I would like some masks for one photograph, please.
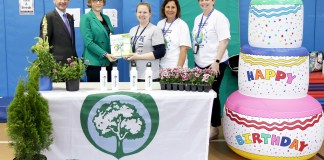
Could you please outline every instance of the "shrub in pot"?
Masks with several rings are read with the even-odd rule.
[[[40,153],[49,148],[53,141],[52,132],[52,124],[51,119],[49,113],[49,106],[47,100],[42,97],[38,92],[39,86],[39,68],[36,66],[31,66],[29,70],[28,79],[26,83],[21,79],[18,84],[16,88],[16,92],[13,100],[8,107],[8,114],[7,131],[9,136],[13,142],[11,145],[13,147],[15,154],[15,160],[43,160],[47,158]]]

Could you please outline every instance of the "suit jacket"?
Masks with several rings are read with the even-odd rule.
[[[74,21],[73,17],[69,14],[67,12],[67,16],[70,26],[72,35],[70,36],[69,32],[64,22],[55,8],[54,11],[47,13],[43,18],[42,22],[40,26],[40,37],[44,38],[46,36],[48,37],[49,45],[52,47],[50,51],[58,62],[67,63],[67,58],[69,58],[72,56],[77,57],[77,55],[75,47],[75,38]]]
[[[96,66],[100,66],[104,65],[109,66],[110,64],[109,60],[105,57],[102,55],[106,52],[110,54],[111,53],[110,40],[109,33],[108,35],[107,31],[102,24],[98,19],[92,10],[88,12],[88,13],[81,16],[80,25],[80,29],[82,36],[84,44],[84,49],[83,56],[85,60],[89,60],[89,65]],[[101,15],[106,22],[110,30],[110,33],[113,33],[113,29],[112,25],[108,16],[101,14]]]

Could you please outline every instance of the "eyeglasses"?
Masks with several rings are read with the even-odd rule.
[[[104,1],[102,0],[92,0],[92,2],[96,3],[100,2],[101,3]]]

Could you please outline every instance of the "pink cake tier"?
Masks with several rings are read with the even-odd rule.
[[[227,99],[223,115],[223,126],[225,139],[230,148],[242,156],[251,159],[308,159],[316,154],[322,145],[324,136],[324,121],[322,109],[320,103],[310,96],[297,99],[271,99],[257,98],[243,95],[238,91],[236,91]]]
[[[309,68],[308,51],[304,47],[296,48],[288,48],[284,49],[280,48],[275,49],[265,48],[260,48],[252,47],[248,45],[244,45],[242,48],[242,52],[240,55],[239,63],[238,82],[239,89],[242,94],[249,96],[262,98],[283,99],[291,99],[305,97],[307,93],[308,89],[309,79],[309,75],[308,66]]]

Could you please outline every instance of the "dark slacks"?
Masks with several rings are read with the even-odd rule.
[[[100,74],[101,66],[88,66],[86,70],[87,80],[87,82],[100,82]],[[108,73],[107,78],[108,82],[111,82],[111,77],[112,65],[110,65],[106,67],[107,73]]]
[[[216,92],[217,96],[218,97],[214,98],[212,111],[211,120],[211,124],[213,127],[217,127],[221,125],[221,106],[219,96],[219,90],[221,83],[222,80],[224,75],[225,70],[227,66],[227,63],[225,62],[219,64],[219,68],[220,74],[214,79],[216,80],[212,85],[212,89]],[[198,66],[196,64],[194,65],[202,69],[209,68],[209,66],[204,68],[202,68]]]

